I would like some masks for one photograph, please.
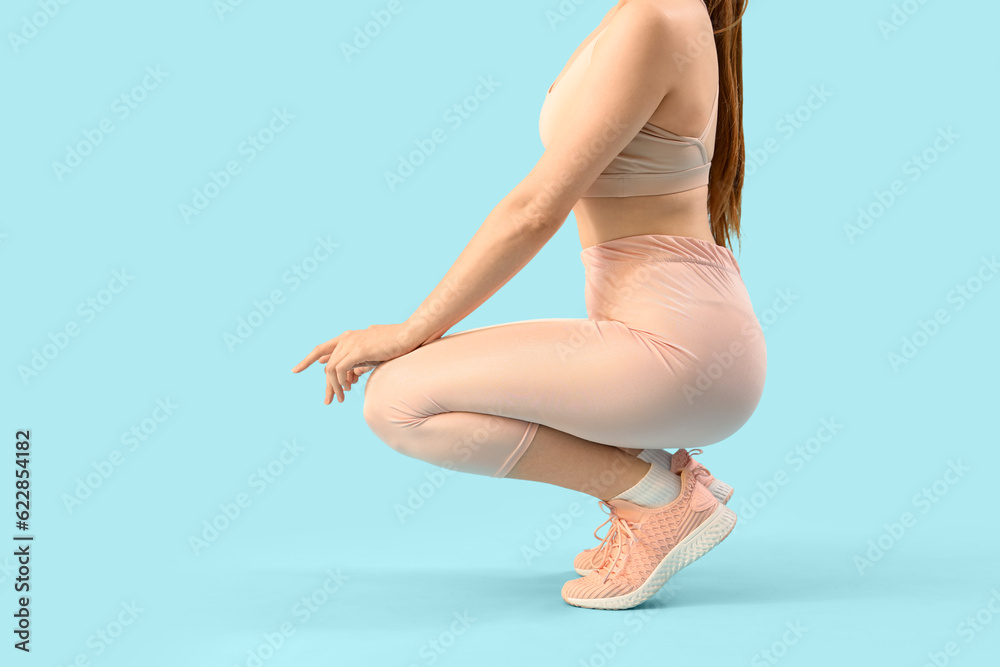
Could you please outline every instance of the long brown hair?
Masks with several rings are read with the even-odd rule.
[[[719,67],[719,103],[716,139],[710,175],[708,199],[708,212],[713,236],[717,244],[732,247],[730,235],[734,234],[740,240],[741,195],[744,179],[745,153],[742,115],[743,105],[742,62],[742,18],[749,0],[706,0],[713,27]]]

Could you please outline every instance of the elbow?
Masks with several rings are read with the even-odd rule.
[[[567,218],[572,207],[561,207],[554,197],[543,193],[537,196],[525,197],[514,200],[510,205],[509,214],[518,229],[527,232],[541,232],[548,231],[553,233],[559,229]]]

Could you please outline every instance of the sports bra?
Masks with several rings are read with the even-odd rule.
[[[699,137],[689,137],[676,134],[647,122],[596,179],[582,197],[622,197],[667,194],[685,191],[708,184],[716,132],[719,94],[717,89],[708,125]],[[578,66],[581,60],[589,65],[594,45],[606,27],[581,51],[560,80],[551,85],[542,106],[539,119],[539,133],[544,147],[549,142],[555,117],[568,101],[558,93],[566,92],[567,84],[571,92],[582,79],[584,71]],[[552,87],[559,88],[554,95]]]

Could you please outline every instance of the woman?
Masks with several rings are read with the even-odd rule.
[[[686,448],[715,444],[736,432],[754,412],[763,391],[766,362],[764,339],[729,243],[732,232],[738,239],[743,171],[741,30],[742,0],[620,0],[574,54],[551,86],[541,110],[540,134],[546,150],[533,169],[492,211],[440,283],[407,322],[348,331],[316,347],[292,372],[300,372],[316,361],[327,364],[326,404],[338,399],[369,369],[362,413],[378,438],[405,455],[464,472],[550,483],[594,496],[609,513],[611,526],[601,544],[578,555],[574,566],[582,576],[566,583],[561,594],[570,605],[625,610],[650,598],[675,572],[713,548],[732,531],[736,515],[724,505],[733,491],[691,458]],[[520,271],[561,226],[572,209],[577,221],[586,275],[585,296],[588,318],[528,320],[443,335]]]

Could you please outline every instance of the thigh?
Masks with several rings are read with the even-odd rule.
[[[403,396],[409,409],[422,416],[459,411],[497,415],[542,424],[595,442],[628,447],[667,447],[671,428],[683,427],[683,383],[690,380],[683,350],[673,351],[620,322],[609,320],[555,318],[506,323],[449,334],[402,356],[378,365],[368,377],[365,392],[376,388],[381,395]]]

